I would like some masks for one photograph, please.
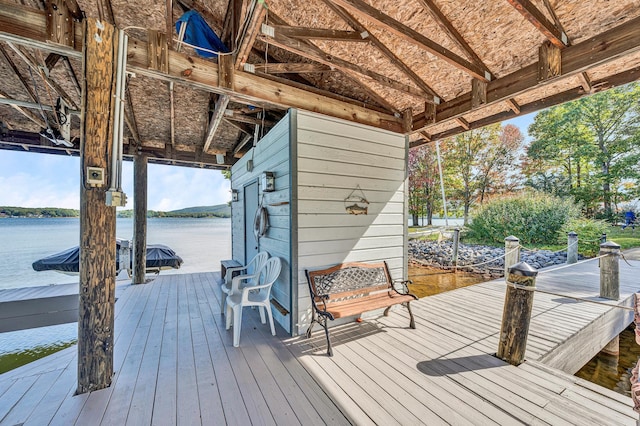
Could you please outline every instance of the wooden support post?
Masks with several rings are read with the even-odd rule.
[[[550,42],[543,43],[539,49],[538,76],[538,81],[544,81],[562,75],[561,64],[562,66],[561,52],[560,48],[551,44]]]
[[[105,200],[110,168],[116,166],[110,163],[112,150],[116,59],[117,43],[115,28],[104,21],[100,22],[93,18],[86,18],[84,33],[82,109],[84,113],[81,128],[80,162],[81,166],[80,215],[80,285],[78,331],[78,380],[77,393],[83,393],[109,387],[113,373],[114,313],[116,259],[115,224],[115,207],[107,206]]]
[[[46,22],[47,26],[47,36],[49,41],[60,44],[72,47],[75,47],[75,43],[74,35],[75,31],[74,26],[74,20],[67,6],[66,1],[62,0],[51,0],[46,2],[47,12],[46,10],[47,16]]]
[[[455,227],[454,231],[453,242],[453,258],[452,260],[454,268],[457,268],[458,255],[459,247],[460,229]]]
[[[133,252],[133,284],[143,284],[147,281],[145,275],[146,269],[146,245],[147,223],[147,166],[148,160],[146,156],[137,154],[134,158],[134,229]]]
[[[507,279],[507,285],[500,337],[498,346],[497,357],[513,365],[519,365],[524,359],[532,309],[537,270],[524,262],[520,262],[509,268]]]
[[[477,79],[472,79],[472,90],[471,92],[472,96],[471,105],[472,109],[480,107],[487,103],[487,87],[488,85],[486,81],[482,81]]]
[[[568,233],[567,246],[567,259],[566,264],[572,264],[577,263],[578,257],[578,234],[572,231]]]
[[[600,259],[600,297],[613,300],[619,300],[619,288],[620,284],[619,275],[619,268],[620,246],[613,242],[605,242],[600,245],[600,256],[607,255]]]
[[[507,279],[508,275],[509,268],[521,261],[520,260],[520,256],[519,239],[514,236],[509,236],[505,238],[505,259],[504,263],[505,269],[505,279]]]

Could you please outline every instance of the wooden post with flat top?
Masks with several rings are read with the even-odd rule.
[[[509,268],[507,279],[507,285],[497,357],[513,365],[519,365],[524,359],[532,309],[536,278],[538,271],[525,262],[520,262]]]
[[[600,297],[613,300],[619,300],[619,290],[620,284],[619,269],[620,245],[610,241],[601,244],[599,255],[604,257],[600,259]]]
[[[514,236],[509,236],[505,238],[505,253],[504,268],[505,280],[507,279],[508,273],[510,267],[516,264],[520,261],[520,256],[519,239]]]
[[[147,223],[147,166],[148,160],[146,156],[137,154],[134,158],[134,229],[133,252],[133,284],[144,284],[146,281],[145,272],[146,274],[146,245]]]
[[[572,264],[577,263],[578,257],[578,234],[572,231],[567,234],[567,259],[566,264]]]
[[[87,17],[84,24],[82,98],[83,119],[81,123],[81,135],[80,154],[81,158],[80,247],[80,283],[78,333],[78,380],[77,393],[85,393],[110,386],[113,373],[114,316],[116,257],[115,224],[115,207],[106,206],[106,196],[111,168],[117,165],[110,164],[113,145],[113,127],[117,40],[115,28],[106,22]]]

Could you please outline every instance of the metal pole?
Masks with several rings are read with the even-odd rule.
[[[445,193],[444,189],[443,176],[441,164],[441,158],[440,154],[439,141],[436,141],[436,145],[437,159],[440,182],[444,211],[445,225],[448,227],[448,217],[446,201]]]
[[[568,233],[567,246],[567,257],[566,264],[572,264],[577,263],[578,257],[578,234],[572,231]]]
[[[453,260],[452,258],[454,268],[457,268],[458,255],[460,230],[461,229],[457,228],[454,229],[453,248]]]

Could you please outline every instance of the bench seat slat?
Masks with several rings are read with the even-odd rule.
[[[390,297],[388,293],[382,293],[355,299],[351,299],[343,301],[331,302],[327,304],[327,312],[331,313],[335,318],[339,318],[362,314],[364,312],[384,308],[398,304],[415,300],[412,296],[396,294]]]

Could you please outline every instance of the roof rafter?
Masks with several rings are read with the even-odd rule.
[[[534,63],[501,78],[487,83],[487,106],[513,98],[534,88],[541,87],[554,82],[559,79],[582,73],[593,67],[607,63],[627,55],[640,51],[640,17],[636,17],[620,25],[575,45],[563,48],[561,58],[561,74],[538,82],[538,62]],[[437,106],[437,122],[447,121],[461,116],[472,110],[472,97],[470,91],[458,97]],[[415,116],[414,121],[414,132],[429,126],[423,117]]]
[[[347,42],[368,42],[367,35],[360,32],[344,30],[313,28],[309,28],[290,26],[274,25],[276,33],[292,38],[297,38],[323,40]]]
[[[261,39],[268,43],[317,62],[339,69],[352,71],[370,78],[380,84],[418,98],[423,99],[426,94],[421,90],[397,81],[360,66],[336,57],[326,53],[316,46],[303,43],[299,40],[290,38],[276,33],[273,37],[261,35]]]
[[[483,81],[488,81],[492,79],[491,73],[477,65],[470,62],[447,49],[425,36],[391,17],[383,13],[361,0],[331,0],[333,3],[349,10],[354,14],[374,21],[403,39],[422,48],[432,54],[442,59],[455,67]]]
[[[250,52],[260,31],[259,26],[263,23],[267,10],[264,0],[253,0],[249,8],[248,14],[238,43],[238,48],[236,53],[235,68],[240,69],[243,64],[247,62]]]
[[[489,70],[480,58],[442,12],[433,0],[418,0],[418,2],[422,4],[432,16],[437,23],[444,32],[447,33],[451,40],[467,55],[470,60],[483,69]]]
[[[368,34],[367,38],[377,47],[380,52],[384,55],[396,66],[402,71],[419,87],[427,93],[435,98],[431,101],[434,103],[439,103],[441,98],[429,85],[425,82],[407,65],[383,43],[369,31],[366,27],[347,11],[340,7],[335,5],[329,0],[323,0],[326,5],[346,22],[350,26],[359,32],[362,33],[366,32]]]
[[[530,0],[506,0],[519,12],[555,45],[560,48],[565,48],[568,44],[568,38],[565,32],[556,25],[548,20],[536,7]]]
[[[273,74],[300,73],[306,73],[325,72],[332,71],[332,68],[326,65],[311,63],[264,63],[254,65],[256,72],[261,72]]]

